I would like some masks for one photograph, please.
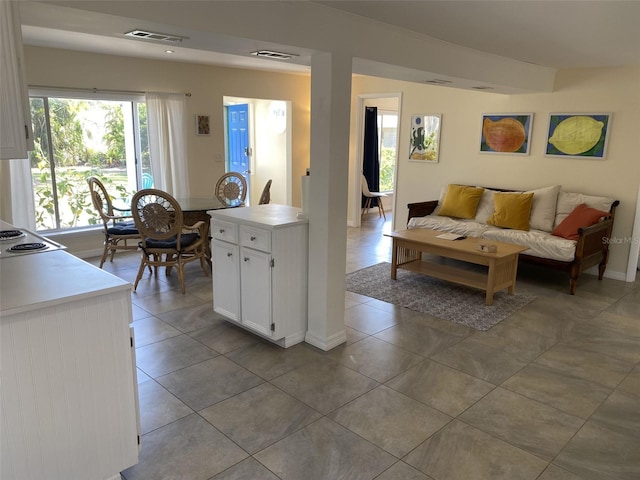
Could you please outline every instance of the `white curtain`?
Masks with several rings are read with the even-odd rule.
[[[14,160],[7,160],[0,162],[0,218],[5,221],[15,226],[32,230],[36,230],[35,215],[35,207],[32,181],[30,167],[30,161],[27,159],[18,159]]]
[[[186,144],[186,100],[184,94],[146,93],[148,132],[151,167],[155,188],[165,191],[176,197],[187,197],[189,193],[188,168]]]

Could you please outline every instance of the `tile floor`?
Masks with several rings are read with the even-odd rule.
[[[212,311],[211,281],[195,265],[188,275],[187,294],[180,294],[176,277],[144,278],[133,295],[142,437],[140,463],[122,473],[123,479],[238,480],[335,480],[339,479],[418,480],[638,480],[640,473],[640,285],[582,277],[576,296],[568,296],[566,277],[520,268],[518,288],[534,292],[538,298],[488,332],[480,332],[347,292],[345,302],[348,343],[326,353],[303,343],[288,349],[276,347],[228,323]],[[391,226],[371,213],[361,229],[349,228],[347,272],[390,259],[390,242],[380,233]],[[138,266],[137,254],[120,255],[104,269],[132,282]]]

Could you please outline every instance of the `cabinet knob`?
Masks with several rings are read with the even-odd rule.
[[[227,257],[231,257],[234,255],[230,252],[228,252],[227,255]]]
[[[250,239],[251,241],[255,241],[256,239],[256,237],[255,236],[251,236]]]
[[[223,234],[225,231],[225,229],[219,229],[219,233]]]
[[[250,259],[248,257],[244,257],[244,262],[248,262]]]

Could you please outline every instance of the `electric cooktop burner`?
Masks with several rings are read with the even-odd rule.
[[[12,240],[17,238],[21,238],[27,235],[23,232],[19,230],[0,230],[0,240]]]
[[[35,250],[39,250],[47,248],[46,244],[38,242],[31,243],[27,243],[17,244],[9,248],[8,250],[14,252],[18,252]]]

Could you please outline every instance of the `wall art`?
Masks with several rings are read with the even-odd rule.
[[[611,115],[607,113],[552,113],[549,117],[549,122],[545,154],[549,156],[557,156],[573,158],[582,158],[603,159],[605,155],[609,132]]]
[[[430,163],[438,163],[440,146],[441,114],[423,114],[421,115],[412,115],[411,120],[411,134],[410,143],[409,160]]]
[[[195,116],[196,120],[196,135],[210,135],[210,119],[208,115],[200,115],[198,114]]]
[[[529,155],[530,139],[533,117],[533,113],[515,113],[511,114],[482,114],[482,124],[480,148],[480,153],[518,154],[523,155]]]

